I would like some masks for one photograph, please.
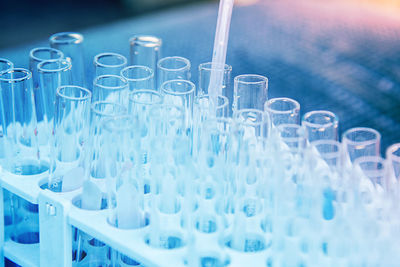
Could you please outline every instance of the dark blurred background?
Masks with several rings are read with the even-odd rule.
[[[362,126],[375,128],[382,133],[382,153],[390,143],[400,142],[400,0],[236,0],[233,12],[227,58],[227,63],[233,66],[232,76],[248,73],[260,74],[269,77],[269,97],[290,97],[300,101],[302,114],[311,110],[324,109],[334,112],[339,116],[341,132],[352,127]],[[197,82],[197,65],[211,60],[218,5],[218,1],[194,0],[79,0],[62,1],[40,0],[0,0],[0,56],[10,59],[16,66],[27,67],[29,49],[39,46],[48,45],[48,37],[54,33],[64,31],[78,31],[85,35],[85,58],[89,75],[93,68],[92,62],[95,54],[103,52],[115,52],[128,56],[128,38],[135,34],[152,34],[163,38],[163,56],[177,55],[187,57],[192,63],[192,81]]]
[[[142,16],[152,12],[184,5],[206,0],[0,0],[0,31],[1,35],[0,40],[0,49],[5,47],[17,45],[45,38],[56,32],[69,31],[75,31],[124,19],[137,16]]]

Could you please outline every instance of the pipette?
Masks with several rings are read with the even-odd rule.
[[[209,87],[208,90],[210,97],[211,103],[210,107],[214,115],[217,102],[217,97],[222,94],[222,88],[224,69],[226,57],[227,48],[230,25],[234,0],[221,0],[220,2],[217,23],[216,32],[214,42],[213,54],[212,59],[212,67]]]

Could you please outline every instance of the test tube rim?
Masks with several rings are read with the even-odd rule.
[[[154,77],[154,71],[150,68],[146,66],[142,65],[130,65],[132,66],[128,66],[122,69],[120,72],[121,77],[122,77],[129,82],[132,81],[144,81],[150,79]],[[139,68],[144,69],[150,73],[151,74],[147,76],[142,78],[129,78],[124,75],[123,76],[124,71],[128,70],[129,69],[133,69],[135,68]]]
[[[111,105],[118,106],[122,109],[121,110],[125,111],[126,114],[127,110],[123,105],[116,102],[104,101],[96,101],[91,104],[91,112],[95,113],[97,115],[103,116],[107,117],[120,116],[119,114],[111,114],[104,112],[98,111],[100,110],[93,108],[97,105],[100,104],[109,104]]]
[[[68,60],[61,58],[62,59],[52,60],[46,60],[39,63],[38,62],[37,68],[39,72],[46,73],[50,73],[62,71],[71,70],[72,66],[71,62]],[[66,65],[57,69],[45,69],[44,70],[43,65],[50,63],[54,63],[55,62],[62,62],[62,64],[66,63]]]
[[[354,160],[354,165],[359,166],[362,171],[363,171],[364,175],[370,178],[365,172],[367,172],[376,176],[380,175],[383,176],[385,171],[386,166],[386,162],[384,158],[380,156],[361,156],[363,157],[359,157]],[[373,163],[377,163],[382,167],[377,170],[366,170],[362,169],[360,163],[369,163],[367,162]]]
[[[400,143],[395,143],[388,147],[386,151],[386,157],[389,161],[389,159],[393,161],[400,162],[400,156],[394,154],[393,152],[396,150],[400,150]]]
[[[239,75],[234,78],[234,82],[235,84],[239,83],[246,84],[259,84],[266,83],[268,86],[268,79],[266,76],[255,74],[242,74],[240,75]],[[243,78],[250,78],[248,77],[257,78],[260,80],[256,81],[250,81],[240,80]]]
[[[0,72],[0,80],[1,82],[12,83],[20,82],[28,80],[32,77],[32,73],[28,70],[24,68],[12,68]],[[16,72],[25,73],[26,75],[22,77],[18,78],[6,78],[2,77],[5,73]]]
[[[157,67],[162,70],[165,71],[169,72],[176,71],[182,71],[186,69],[190,70],[191,66],[191,65],[190,61],[186,58],[179,56],[168,56],[170,57],[165,57],[160,59],[157,63]],[[186,65],[182,67],[178,68],[166,68],[160,65],[162,63],[167,60],[171,60],[169,59],[178,59],[183,61]]]
[[[110,124],[108,123],[118,120],[126,120],[130,122],[134,122],[134,118],[130,115],[126,114],[123,115],[113,116],[106,119],[102,122],[102,125],[107,132],[112,133],[114,130],[120,132],[128,132],[133,130],[134,123],[128,123],[124,124],[124,127],[117,127],[119,128],[114,127],[112,130],[108,124]]]
[[[109,74],[104,74],[106,75],[101,75],[96,77],[93,82],[93,84],[94,86],[109,90],[118,90],[122,89],[127,88],[129,84],[125,78],[121,76]],[[101,79],[101,78],[110,77],[119,79],[123,84],[119,86],[109,86],[105,85],[97,84],[97,81]]]
[[[51,44],[79,44],[83,42],[84,38],[82,34],[75,32],[58,32],[60,33],[56,33],[50,36],[49,40]],[[63,40],[56,39],[60,37],[63,36],[74,37],[74,38]]]
[[[357,145],[361,145],[365,146],[374,144],[376,141],[380,142],[381,138],[381,134],[376,130],[372,128],[366,127],[355,127],[347,130],[342,134],[342,143],[344,144]],[[355,141],[348,139],[350,138],[345,137],[350,133],[356,132],[357,131],[363,131],[373,133],[375,136],[375,138],[373,139],[361,141]]]
[[[195,90],[195,84],[188,80],[179,79],[175,79],[173,80],[169,80],[162,83],[161,87],[160,87],[162,92],[167,94],[170,95],[178,95],[176,96],[188,95],[194,92]],[[190,85],[191,89],[187,91],[183,92],[170,91],[165,89],[165,85],[170,83],[174,83],[177,82],[182,82]]]
[[[38,47],[31,49],[29,54],[30,56],[30,58],[34,59],[34,60],[39,62],[46,61],[55,61],[60,60],[64,58],[64,53],[61,51],[57,49],[50,47]],[[36,56],[35,53],[39,51],[50,51],[54,52],[61,57],[57,58],[51,59],[47,58],[45,59]]]
[[[91,98],[91,91],[86,88],[80,86],[74,85],[64,85],[57,88],[57,90],[56,95],[72,101],[81,101],[86,100]],[[87,95],[80,97],[74,97],[68,96],[64,94],[60,93],[61,90],[68,87],[76,88],[87,93]]]
[[[214,69],[215,70],[221,70],[223,69],[218,67],[216,68],[212,68],[212,62],[206,62],[199,64],[198,68],[199,70],[199,71],[204,69],[205,70],[210,70],[210,71]],[[232,71],[232,66],[228,64],[224,64],[224,66],[223,70],[228,72],[231,71]]]
[[[93,62],[95,66],[106,67],[110,67],[117,68],[123,66],[127,64],[127,58],[124,56],[120,54],[111,52],[106,52],[98,54],[97,54],[94,58]],[[115,56],[122,60],[122,63],[118,64],[106,64],[99,62],[99,58],[104,56]]]
[[[285,97],[275,97],[277,98],[272,98],[267,100],[264,105],[264,109],[266,112],[270,112],[276,114],[290,114],[297,110],[299,113],[300,109],[300,105],[299,102],[291,98]],[[287,110],[278,110],[272,109],[267,105],[270,103],[272,103],[278,100],[284,100],[286,101],[294,104],[295,108],[294,108]]]
[[[3,69],[5,70],[0,71],[0,73],[4,71],[6,71],[10,69],[14,68],[14,66],[13,62],[5,58],[1,58],[0,56],[0,62],[4,62],[5,63],[9,66],[11,66],[7,69]]]
[[[326,110],[313,110],[315,111],[310,111],[304,114],[302,118],[301,124],[307,126],[314,128],[324,128],[332,126],[337,127],[338,127],[339,121],[339,120],[338,116],[334,113],[330,111]],[[321,124],[312,122],[306,121],[306,118],[307,116],[317,114],[317,113],[321,113],[329,116],[329,117],[333,119],[329,122]]]
[[[135,35],[129,38],[129,40],[130,45],[134,44],[136,40],[139,40],[143,38],[148,38],[149,41],[152,40],[156,40],[152,42],[148,42],[145,39],[146,43],[146,45],[142,45],[142,43],[140,43],[141,46],[148,47],[158,47],[162,45],[162,39],[153,35]],[[148,44],[150,45],[147,45]]]
[[[158,92],[154,90],[148,89],[141,89],[137,90],[130,92],[128,96],[130,101],[140,104],[146,105],[161,104],[163,100],[163,99],[162,95]],[[133,95],[137,94],[139,93],[151,93],[152,95],[156,95],[159,97],[159,101],[155,102],[151,102],[138,101],[133,99]]]
[[[316,140],[311,142],[310,144],[315,147],[321,144],[326,144],[333,145],[337,147],[337,151],[333,152],[329,152],[323,153],[324,156],[321,155],[322,158],[327,159],[331,159],[338,156],[340,157],[341,153],[341,149],[342,147],[340,142],[336,140],[328,139],[319,139],[321,140]],[[322,153],[317,149],[320,154]]]

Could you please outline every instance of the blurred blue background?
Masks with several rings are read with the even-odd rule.
[[[351,127],[362,126],[375,128],[382,133],[383,150],[392,143],[400,141],[400,0],[389,0],[237,0],[233,13],[227,59],[227,63],[233,66],[232,76],[247,73],[261,74],[269,77],[269,97],[287,96],[300,101],[302,113],[318,109],[326,109],[334,112],[339,116],[341,132]],[[103,52],[116,52],[127,56],[129,48],[128,39],[135,34],[152,34],[163,38],[163,56],[177,55],[186,57],[191,60],[193,82],[197,81],[197,64],[211,60],[213,42],[218,6],[218,1],[143,0],[51,1],[40,0],[34,1],[23,0],[3,1],[0,16],[1,23],[0,56],[12,60],[16,66],[27,67],[29,50],[37,46],[46,45],[48,37],[53,33],[64,31],[78,31],[85,35],[85,52],[88,76],[92,70],[93,55]]]

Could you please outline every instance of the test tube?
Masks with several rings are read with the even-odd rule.
[[[236,112],[235,117],[235,121],[240,124],[240,125],[243,130],[243,140],[249,139],[253,139],[254,142],[256,138],[264,138],[268,137],[270,130],[270,123],[269,118],[262,110],[256,109],[241,109]]]
[[[43,120],[38,122],[38,138],[40,146],[46,146],[42,149],[46,150],[48,142],[51,137],[52,129],[53,131],[56,93],[58,86],[67,85],[71,83],[72,76],[71,69],[71,63],[64,59],[44,61],[40,62],[37,66],[39,77],[39,82],[40,86],[36,92],[36,105],[39,106],[43,113]],[[50,151],[46,151],[44,155],[48,155]]]
[[[48,170],[48,163],[44,162],[40,155],[37,137],[37,124],[35,106],[33,95],[32,80],[32,75],[30,71],[22,68],[13,68],[0,73],[1,102],[4,112],[4,120],[3,129],[5,136],[5,157],[2,164],[6,170],[14,174],[21,175],[34,175],[42,173]]]
[[[307,140],[311,143],[315,141],[323,139],[332,140],[338,140],[338,130],[339,120],[337,116],[333,113],[329,111],[321,110],[317,110],[319,111],[314,111],[308,112],[303,116],[302,121],[302,126],[305,127],[305,131]]]
[[[388,191],[392,193],[392,195],[396,197],[400,197],[399,193],[400,189],[400,143],[398,143],[391,145],[386,151],[387,167],[388,171],[387,176],[387,186]]]
[[[164,96],[164,103],[175,105],[181,107],[184,113],[186,128],[191,128],[192,120],[193,108],[193,104],[195,89],[195,85],[191,82],[187,80],[171,80],[164,82],[161,86],[161,91]]]
[[[4,139],[3,139],[5,135],[4,134],[4,114],[3,116],[4,112],[3,107],[4,106],[0,105],[0,159],[4,157],[5,156],[4,145]],[[0,58],[0,72],[8,70],[13,68],[13,63],[10,61],[4,58]],[[1,163],[1,159],[0,161]]]
[[[233,91],[231,84],[231,78],[232,66],[225,64],[224,68],[219,68],[212,70],[216,73],[220,72],[219,73],[223,72],[222,77],[223,77],[221,95],[227,97],[229,105],[228,110],[228,116],[232,116]],[[212,69],[212,65],[212,62],[203,63],[198,66],[199,74],[198,87],[196,87],[196,96],[204,95],[208,95],[208,90],[209,88]]]
[[[92,103],[91,107],[90,124],[90,147],[92,156],[90,158],[90,176],[97,179],[102,179],[106,177],[105,168],[105,159],[106,155],[104,139],[102,136],[103,134],[103,121],[115,117],[121,116],[127,114],[127,109],[122,105],[117,103],[102,101],[97,101]]]
[[[156,69],[157,63],[160,58],[162,42],[160,38],[154,36],[146,35],[137,35],[129,38],[130,48],[130,65],[139,65],[146,66],[155,71]]]
[[[248,74],[243,75],[239,75],[234,78],[234,98],[232,106],[233,112],[234,114],[237,110],[244,109],[255,109],[264,110],[264,104],[268,98],[268,78],[260,75]]]
[[[281,124],[300,124],[300,104],[295,100],[290,98],[282,97],[280,98],[273,98],[266,101],[264,105],[264,110],[270,115],[271,121],[273,126],[277,126]]]
[[[74,190],[82,186],[84,180],[88,154],[88,148],[87,150],[89,131],[90,105],[91,93],[88,89],[78,86],[65,85],[58,88],[56,94],[56,100],[54,120],[54,129],[52,149],[51,154],[51,165],[48,184],[49,189],[56,192],[66,192]]]
[[[100,53],[95,56],[93,61],[95,69],[95,77],[97,77],[103,75],[111,74],[112,75],[120,75],[121,70],[127,66],[127,59],[123,56],[119,54],[115,53]]]
[[[84,39],[82,34],[74,32],[63,32],[54,34],[49,38],[50,46],[63,52],[65,58],[71,62],[72,66],[72,79],[74,85],[82,86],[86,86],[85,74],[85,70],[83,54],[83,41]]]
[[[334,140],[325,139],[322,139],[315,141],[312,143],[313,145],[319,153],[319,155],[328,165],[331,169],[336,171],[340,171],[341,167],[341,155],[342,157],[341,149],[341,145],[338,141]]]
[[[93,84],[93,90],[92,101],[105,101],[119,103],[125,105],[127,108],[128,102],[129,86],[128,81],[124,78],[120,76],[114,75],[103,75],[95,78]]]
[[[363,172],[370,180],[375,186],[378,190],[378,187],[386,191],[387,187],[386,186],[385,176],[386,172],[385,166],[386,167],[385,161],[382,157],[378,156],[362,156],[355,159],[354,163],[355,165],[360,167]]]
[[[157,64],[157,79],[158,83],[157,83],[159,90],[162,84],[167,81],[180,79],[183,80],[190,80],[191,77],[190,70],[191,65],[189,60],[185,58],[177,56],[170,57],[166,57],[159,60]]]
[[[129,66],[121,70],[121,76],[128,81],[129,85],[129,90],[132,91],[142,89],[150,89],[150,90],[154,88],[154,74],[153,70],[145,66],[135,65],[133,66]]]
[[[344,132],[342,136],[343,151],[344,155],[344,159],[346,164],[350,164],[354,162],[356,158],[367,156],[380,156],[380,144],[381,136],[379,132],[371,128],[361,127],[356,128],[352,128]]]
[[[280,137],[281,139],[286,145],[283,150],[287,150],[288,149],[291,153],[296,154],[300,154],[302,153],[306,143],[305,144],[305,139],[304,132],[301,126],[297,124],[282,124],[278,126],[278,130],[280,133]]]
[[[105,164],[107,184],[108,206],[109,211],[108,222],[115,227],[123,229],[135,229],[145,227],[148,223],[148,214],[146,214],[143,205],[143,195],[141,192],[142,185],[135,174],[136,168],[133,156],[135,153],[135,140],[138,136],[136,129],[139,125],[131,116],[127,115],[106,119],[103,124],[105,132],[107,155]]]
[[[60,60],[64,58],[64,54],[59,50],[53,48],[47,47],[39,47],[31,50],[29,56],[29,69],[32,73],[33,84],[35,100],[35,103],[41,103],[41,99],[42,97],[39,91],[40,87],[39,75],[38,70],[38,64],[44,61],[55,60]],[[36,104],[36,108],[37,118],[38,122],[42,122],[45,111],[44,110],[44,106]]]

